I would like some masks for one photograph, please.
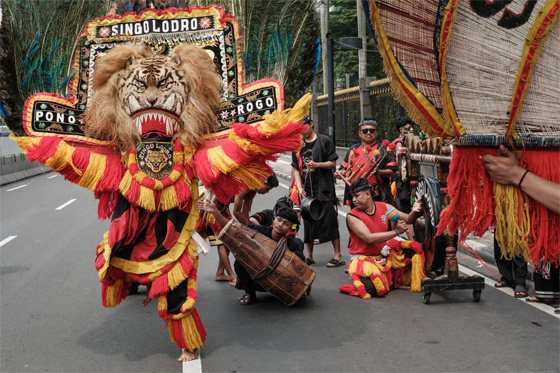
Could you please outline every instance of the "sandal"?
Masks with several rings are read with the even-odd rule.
[[[329,268],[333,268],[342,266],[346,264],[342,259],[337,259],[333,258],[328,262],[327,267]]]
[[[243,295],[239,300],[240,305],[250,305],[256,302],[256,296],[254,297],[247,293],[244,293]]]
[[[514,297],[517,298],[524,298],[528,297],[528,293],[523,285],[516,285],[514,291]]]
[[[507,284],[507,283],[503,281],[498,281],[500,282],[496,282],[494,285],[495,288],[504,288],[513,287]]]
[[[307,258],[306,257],[305,262],[308,266],[316,263],[315,262],[313,259]]]

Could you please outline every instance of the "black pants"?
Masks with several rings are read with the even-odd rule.
[[[501,282],[502,282],[513,288],[520,287],[524,290],[525,288],[525,281],[528,271],[527,264],[522,256],[515,256],[512,260],[508,260],[502,257],[501,249],[496,239],[494,237],[494,253],[496,264],[501,275]]]

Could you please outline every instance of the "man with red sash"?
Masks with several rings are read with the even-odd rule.
[[[349,273],[353,280],[353,285],[344,285],[339,288],[341,292],[366,298],[373,296],[382,296],[388,292],[390,287],[400,287],[409,282],[411,291],[421,291],[421,280],[425,275],[423,268],[423,254],[419,243],[412,241],[403,241],[394,239],[407,231],[407,225],[415,221],[422,207],[420,199],[415,203],[410,214],[406,214],[383,202],[374,201],[371,190],[371,186],[365,178],[358,178],[351,185],[352,200],[355,206],[347,215],[346,222],[350,234],[349,253],[352,261],[349,265]],[[404,270],[411,262],[412,267],[408,274],[409,277],[405,279]]]
[[[362,177],[366,178],[372,187],[374,199],[392,204],[393,200],[390,189],[390,180],[397,169],[397,164],[394,155],[387,151],[386,147],[377,141],[378,132],[376,120],[365,119],[359,123],[359,135],[361,143],[353,145],[348,151],[342,164],[335,176],[340,179],[345,178],[351,183],[358,178]],[[344,195],[344,204],[352,206],[352,198],[349,186],[346,184]],[[381,161],[375,171],[371,171],[374,167],[377,158]]]

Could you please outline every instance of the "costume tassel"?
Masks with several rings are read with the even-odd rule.
[[[104,307],[114,307],[121,303],[121,302],[128,294],[128,288],[130,284],[126,283],[121,280],[112,280],[108,278],[101,281],[102,285],[102,302]]]
[[[350,284],[344,284],[346,285],[342,285],[338,288],[341,293],[353,296],[359,296],[359,295],[355,286]]]
[[[489,177],[480,159],[483,154],[496,154],[497,149],[472,147],[456,147],[453,154],[448,179],[448,194],[451,200],[450,205],[441,212],[437,235],[443,234],[446,230],[452,235],[459,229],[461,233],[460,241],[463,242],[469,234],[473,233],[478,236],[482,236],[487,230],[489,226],[495,224],[494,214],[493,183]]]
[[[411,262],[412,262],[411,274],[410,287],[410,291],[415,292],[422,292],[422,278],[426,277],[423,266],[424,267],[422,258],[420,254],[415,254],[412,258]]]
[[[172,319],[168,321],[168,328],[171,339],[174,342],[180,347],[192,351],[202,346],[206,337],[206,332],[203,326],[198,313],[194,308],[191,313],[180,319],[176,320]]]
[[[524,196],[515,186],[498,184],[494,184],[496,225],[495,236],[501,248],[503,257],[509,260],[518,255],[524,257],[527,261],[529,260],[528,249],[529,249],[528,242],[530,227],[528,210],[524,202]]]
[[[530,258],[535,265],[549,262],[554,265],[558,265],[560,260],[560,216],[529,197],[526,197],[529,213],[530,211]],[[555,150],[525,150],[522,154],[520,161],[521,165],[532,173],[538,176],[556,183],[560,183],[560,151]]]

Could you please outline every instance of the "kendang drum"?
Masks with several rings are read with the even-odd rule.
[[[221,232],[218,238],[224,243],[248,272],[253,280],[257,281],[264,289],[289,306],[295,304],[308,290],[315,278],[316,273],[291,251],[287,247],[285,239],[276,242],[260,233],[240,224],[231,219]]]

